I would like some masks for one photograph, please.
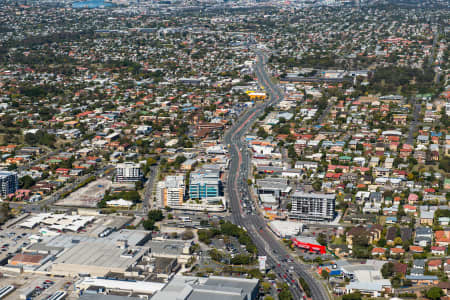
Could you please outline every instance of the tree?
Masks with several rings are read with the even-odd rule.
[[[271,289],[271,284],[267,282],[262,282],[261,285],[262,289],[263,287],[264,293],[269,293]]]
[[[29,133],[27,133],[24,138],[25,142],[26,143],[31,146],[34,146],[38,141],[37,136],[36,138],[35,134]]]
[[[150,210],[148,213],[148,219],[153,220],[155,222],[156,222],[160,221],[164,219],[164,216],[161,210],[157,209],[153,210]]]
[[[450,157],[443,157],[440,159],[439,168],[445,171],[446,172],[450,172]]]
[[[321,273],[322,278],[326,280],[328,280],[329,276],[329,272],[327,270],[323,269]]]
[[[155,229],[155,225],[154,227],[155,222],[153,220],[149,219],[148,220],[144,220],[142,224],[145,230],[149,230],[150,231]]]
[[[441,288],[437,287],[431,287],[426,293],[426,297],[433,300],[437,300],[441,298],[444,294],[443,290]]]
[[[31,176],[27,175],[22,177],[19,179],[19,184],[21,188],[26,189],[30,188],[31,187],[35,184],[35,181]]]
[[[300,277],[299,280],[299,282],[306,295],[309,297],[311,297],[311,291],[309,286],[303,277]]]
[[[358,292],[354,292],[356,293],[351,293],[347,294],[342,297],[342,300],[361,300],[362,298],[360,293]]]
[[[107,206],[107,204],[105,199],[103,199],[97,203],[97,207],[100,208],[106,208]]]
[[[210,250],[209,249],[208,253],[212,260],[220,262],[224,256],[224,254],[220,251],[214,248]]]
[[[286,209],[289,211],[293,210],[292,209],[292,203],[288,203],[286,206]]]
[[[386,244],[386,239],[382,237],[382,238],[379,239],[377,243],[377,246],[380,247],[384,247]]]
[[[268,133],[265,131],[263,127],[259,127],[257,132],[257,136],[262,138],[264,139],[268,137]]]
[[[184,231],[181,235],[182,240],[189,240],[193,238],[194,237],[194,233],[190,230],[185,230],[187,231]]]
[[[292,293],[290,292],[289,287],[286,283],[283,283],[282,287],[281,285],[281,290],[278,296],[279,300],[292,300],[294,299]]]
[[[402,245],[403,243],[402,239],[400,238],[402,237],[397,237],[394,239],[394,243],[397,245]]]
[[[252,255],[240,254],[236,254],[231,260],[231,264],[236,265],[247,265],[253,262],[253,260],[254,260]]]
[[[151,158],[148,158],[146,163],[148,163],[146,164],[150,166],[156,164],[156,160],[154,158],[150,157]]]
[[[321,189],[322,183],[320,181],[316,181],[312,184],[312,188],[313,187],[315,191],[320,191]]]
[[[320,245],[325,246],[327,245],[327,236],[323,233],[319,233],[317,240]]]
[[[382,266],[381,273],[383,277],[383,278],[387,278],[391,277],[394,273],[394,264],[392,262],[388,262],[390,263],[387,263]]]
[[[142,181],[138,181],[136,182],[135,183],[135,190],[139,190],[143,188],[143,183]]]
[[[211,239],[214,235],[212,231],[207,229],[199,229],[197,233],[199,240],[200,241],[206,244],[211,244]]]
[[[10,217],[10,208],[8,203],[3,203],[0,208],[0,223],[2,224],[6,222]]]

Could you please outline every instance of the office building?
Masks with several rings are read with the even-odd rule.
[[[291,188],[288,183],[288,180],[283,178],[269,178],[265,179],[260,179],[256,181],[256,187],[258,195],[265,195],[269,194],[274,196],[277,200],[282,196],[286,196],[291,190]]]
[[[0,195],[1,197],[5,197],[9,194],[15,193],[18,188],[18,178],[17,173],[13,172],[5,171],[0,171]]]
[[[126,162],[124,163],[120,163],[116,165],[116,181],[119,182],[135,182],[139,181],[143,179],[143,174],[140,165],[132,162]]]
[[[157,188],[157,201],[161,207],[169,207],[182,205],[184,197],[185,191],[185,178],[183,174],[179,176],[167,176],[164,181],[159,181]]]
[[[306,193],[297,191],[291,196],[292,209],[290,215],[291,219],[307,220],[312,221],[329,221],[333,220],[335,212],[335,195],[331,194],[311,193]]]
[[[221,193],[220,191],[221,187],[220,174],[220,170],[210,169],[203,169],[196,172],[190,173],[189,194],[190,199],[205,199],[213,197],[218,197]]]

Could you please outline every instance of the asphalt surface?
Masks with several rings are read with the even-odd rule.
[[[148,175],[148,179],[146,183],[145,184],[144,190],[143,207],[143,212],[146,213],[153,208],[153,203],[152,194],[155,183],[155,178],[158,174],[157,170],[158,166],[157,164],[151,166]]]
[[[263,112],[266,107],[276,104],[283,99],[283,93],[279,87],[272,82],[264,67],[267,61],[267,57],[262,52],[257,51],[257,61],[254,66],[256,75],[260,84],[264,86],[265,90],[270,96],[269,101],[256,105],[245,113],[233,125],[224,137],[224,142],[229,148],[231,162],[226,186],[230,201],[230,206],[232,213],[232,219],[235,224],[247,230],[252,238],[258,250],[259,255],[267,256],[266,265],[273,268],[278,277],[288,283],[295,299],[302,299],[303,293],[298,282],[298,278],[302,277],[309,286],[312,295],[312,299],[316,300],[329,299],[329,295],[320,281],[315,278],[310,272],[309,267],[293,259],[284,247],[269,230],[263,217],[259,215],[254,209],[243,209],[241,202],[250,198],[247,181],[248,175],[249,156],[246,151],[247,146],[243,140],[243,137],[248,131],[252,125]]]
[[[412,118],[413,120],[411,121],[408,133],[407,144],[412,145],[414,145],[414,135],[417,131],[417,128],[419,124],[419,120],[421,108],[421,104],[417,102],[419,100],[415,99],[414,98],[412,106],[413,108]]]

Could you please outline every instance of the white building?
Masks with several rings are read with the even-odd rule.
[[[152,130],[152,126],[142,125],[138,127],[135,132],[138,135],[146,135],[150,134]]]
[[[120,163],[116,165],[116,181],[119,182],[134,182],[139,181],[143,179],[143,174],[140,165],[132,162],[126,162],[124,163]]]
[[[181,206],[183,202],[185,191],[185,178],[183,174],[178,176],[167,176],[164,181],[158,182],[157,191],[157,201],[161,207]]]
[[[299,234],[303,232],[304,228],[304,227],[303,223],[288,221],[284,221],[276,220],[269,223],[268,224],[269,227],[278,237],[283,238],[288,238],[299,235]]]
[[[292,205],[292,209],[290,214],[290,218],[295,219],[314,221],[329,221],[333,220],[335,212],[335,194],[307,193],[297,191],[291,196]]]

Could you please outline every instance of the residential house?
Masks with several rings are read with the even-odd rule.
[[[431,271],[435,271],[439,270],[442,265],[442,261],[439,259],[432,259],[434,260],[429,260],[427,264],[428,266],[428,270]]]
[[[431,247],[431,253],[434,255],[441,256],[445,255],[447,248],[443,246],[435,246]]]

